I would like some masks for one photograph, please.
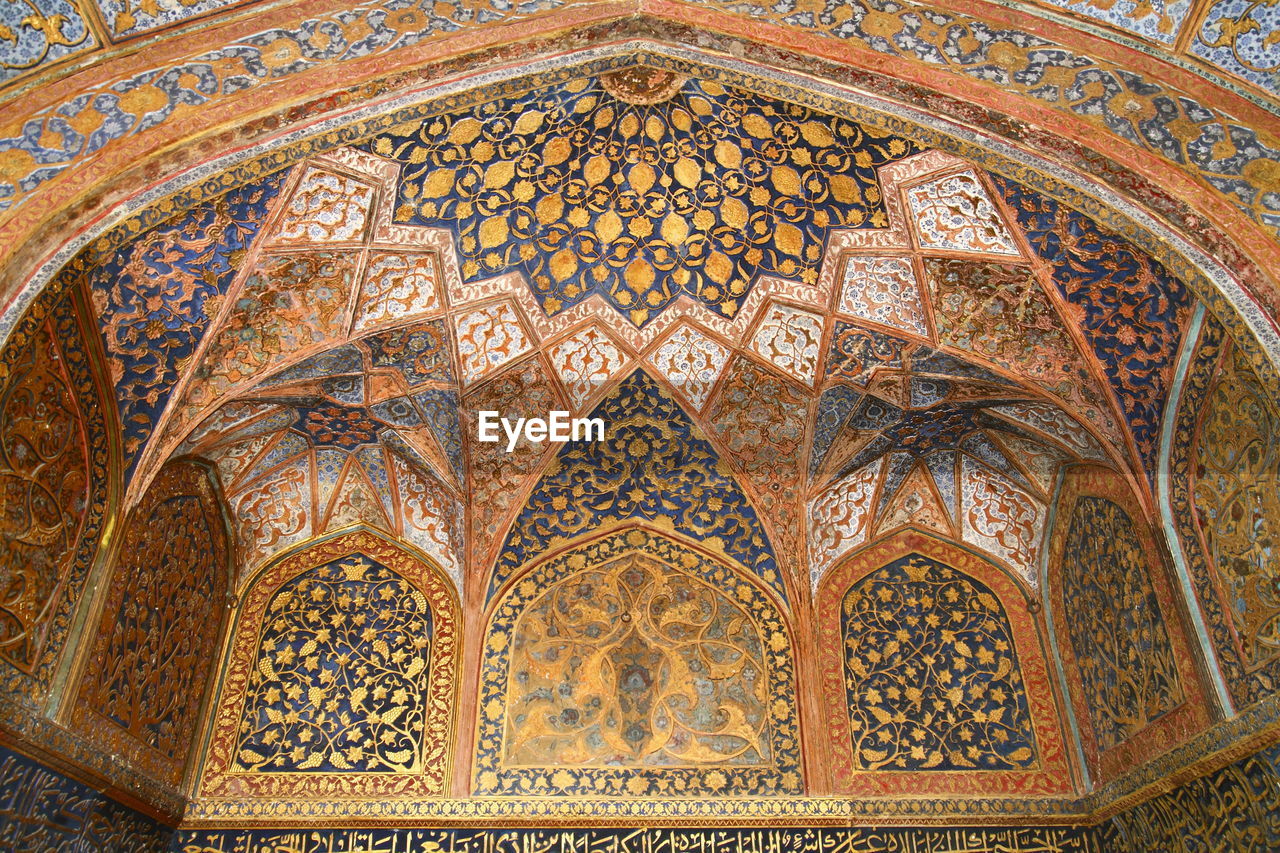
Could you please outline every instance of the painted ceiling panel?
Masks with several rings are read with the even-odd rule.
[[[410,130],[376,136],[367,149],[405,164],[396,213],[398,222],[454,228],[465,282],[521,269],[543,310],[552,316],[598,293],[639,328],[685,294],[728,319],[736,316],[757,275],[768,274],[814,284],[829,229],[884,226],[886,221],[874,168],[919,150],[908,140],[762,95],[642,67],[487,103],[481,110],[439,115]]]

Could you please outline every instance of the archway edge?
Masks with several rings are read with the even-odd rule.
[[[441,60],[403,81],[404,73],[365,81],[366,92],[334,92],[328,84],[302,74],[292,85],[294,99],[271,114],[249,113],[230,100],[203,111],[185,130],[165,127],[172,138],[162,147],[140,140],[128,151],[53,181],[0,228],[0,252],[9,252],[0,289],[6,301],[0,332],[5,337],[25,307],[79,251],[120,224],[139,230],[172,214],[176,209],[250,179],[250,166],[261,172],[285,167],[306,156],[361,136],[360,123],[408,106],[514,81],[541,71],[560,70],[600,57],[625,58],[640,51],[760,79],[801,92],[824,94],[955,140],[955,146],[985,150],[984,167],[1026,178],[1033,172],[1047,172],[1039,189],[1093,215],[1110,214],[1107,226],[1130,236],[1146,235],[1143,247],[1159,255],[1182,279],[1204,277],[1198,295],[1221,294],[1216,314],[1239,313],[1274,361],[1280,362],[1280,333],[1277,329],[1280,271],[1272,236],[1179,167],[1133,149],[1117,137],[1108,140],[1086,122],[968,81],[969,90],[941,94],[913,81],[906,87],[885,76],[847,68],[842,75],[824,56],[843,43],[814,36],[817,69],[801,73],[778,69],[804,60],[772,49],[759,61],[745,61],[710,52],[716,46],[742,53],[740,38],[687,32],[664,33],[670,44],[650,34],[618,38],[615,25],[609,44],[563,50],[560,38],[528,46],[526,58],[486,72],[474,56]],[[1116,181],[1126,178],[1164,211],[1157,216],[1091,177],[969,128],[963,121],[989,123],[993,112],[1015,119],[1014,133],[1036,137],[1038,148],[1052,156],[1085,154],[1089,145],[1127,162]],[[960,121],[928,116],[903,102],[930,95],[930,107],[956,109]],[[579,28],[571,31],[576,46],[604,24],[579,17]],[[645,18],[629,24],[630,29],[670,29],[680,22]],[[1052,121],[1053,135],[1028,134],[1022,125],[1043,126]],[[33,239],[38,233],[57,235],[61,242],[46,246]],[[1195,215],[1174,198],[1189,199],[1208,220]],[[866,92],[877,81],[893,90],[887,95]],[[445,82],[421,83],[431,71],[441,72]],[[955,99],[955,93],[981,107],[980,114]],[[885,66],[884,56],[873,62],[863,56],[863,67]],[[361,106],[346,106],[356,98],[369,98]],[[700,44],[697,48],[680,46],[682,39]],[[61,186],[73,177],[79,188]],[[476,47],[474,37],[459,48]],[[1207,221],[1222,223],[1219,233]],[[138,164],[123,173],[121,164]],[[1128,171],[1138,168],[1145,181]]]

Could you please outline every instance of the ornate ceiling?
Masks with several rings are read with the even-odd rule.
[[[0,298],[0,520],[1,741],[171,825],[185,815],[180,841],[227,852],[267,826],[331,825],[298,849],[346,850],[350,823],[710,822],[1021,824],[1047,834],[982,842],[1017,850],[1142,848],[1145,799],[1200,774],[1273,774],[1231,763],[1280,736],[1275,527],[1280,204],[1273,14],[1265,4],[937,3],[373,3],[336,11],[302,3],[22,2],[0,8]],[[482,442],[478,413],[539,419],[555,409],[605,422],[604,440]]]

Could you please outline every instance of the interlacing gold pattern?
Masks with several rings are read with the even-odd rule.
[[[1038,766],[1036,740],[1010,628],[1000,601],[985,585],[949,567],[918,554],[910,554],[864,577],[845,594],[842,606],[847,688],[855,762],[860,769],[930,770],[1023,769]]]
[[[395,572],[357,554],[311,569],[284,586],[272,597],[241,723],[234,771],[345,771],[418,772],[422,757],[418,748],[424,727],[427,677],[431,652],[431,613],[424,596]]]
[[[1247,359],[1237,348],[1224,362],[1209,399],[1197,443],[1194,497],[1213,572],[1229,607],[1246,666],[1254,668],[1280,652],[1280,412],[1274,389],[1268,390],[1249,366]]]
[[[644,528],[631,527],[536,564],[499,602],[487,632],[482,671],[475,783],[478,794],[558,794],[620,797],[801,793],[795,688],[792,681],[791,640],[775,604],[740,570]]]
[[[571,765],[692,765],[709,763],[765,764],[769,761],[767,700],[762,636],[743,607],[701,580],[672,570],[643,555],[633,553],[609,564],[573,575],[540,595],[519,617],[512,641],[505,761],[510,765],[540,765],[550,760]]]

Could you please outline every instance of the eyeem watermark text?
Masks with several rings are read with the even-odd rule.
[[[513,423],[512,419],[501,417],[499,412],[491,410],[480,410],[478,414],[478,440],[482,442],[499,442],[498,425],[502,427],[507,439],[506,451],[512,452],[522,435],[533,444],[548,441],[562,443],[581,440],[590,441],[603,441],[605,436],[605,421],[600,418],[571,418],[569,411],[551,410],[546,418],[516,418]]]

